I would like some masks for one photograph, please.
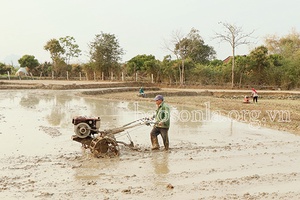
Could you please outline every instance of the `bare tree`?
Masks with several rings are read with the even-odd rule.
[[[254,30],[249,33],[243,33],[242,27],[237,27],[236,25],[222,22],[219,22],[219,24],[222,24],[225,28],[226,30],[224,34],[218,33],[215,34],[217,35],[213,38],[215,39],[219,39],[221,43],[223,41],[230,43],[229,44],[231,45],[232,49],[232,89],[234,86],[234,78],[235,58],[235,51],[236,47],[237,47],[244,44],[248,44],[250,43],[248,39],[251,38],[252,33],[253,35]]]
[[[165,40],[165,48],[171,52],[175,55],[177,59],[181,59],[181,66],[179,66],[179,73],[180,81],[180,85],[183,85],[184,83],[184,67],[185,69],[184,63],[186,58],[186,54],[180,53],[183,52],[183,47],[180,46],[181,42],[184,38],[185,37],[180,30],[175,30],[177,31],[173,31],[172,34],[170,42],[172,44],[168,44]],[[176,48],[176,45],[179,45],[178,49],[174,48],[174,45]],[[171,46],[173,47],[170,47]]]

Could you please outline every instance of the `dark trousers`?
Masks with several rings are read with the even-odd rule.
[[[257,102],[258,98],[257,96],[255,97],[253,97],[253,102]]]
[[[163,140],[164,146],[167,151],[169,149],[169,145],[168,132],[169,128],[165,128],[155,127],[155,125],[150,133],[151,141],[153,149],[154,148],[159,148],[159,145],[157,136],[160,134]]]

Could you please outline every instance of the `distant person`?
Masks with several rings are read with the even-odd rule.
[[[243,102],[244,103],[250,103],[249,98],[249,96],[245,96]]]
[[[253,103],[257,103],[258,101],[258,95],[257,91],[253,88],[252,89],[251,96],[253,99]]]
[[[145,95],[143,87],[140,87],[139,92],[139,96],[145,97]]]
[[[157,136],[160,134],[163,140],[165,150],[168,150],[169,148],[169,142],[168,133],[170,125],[170,110],[168,105],[166,103],[165,105],[164,99],[162,95],[158,95],[154,98],[157,108],[156,113],[154,117],[155,117],[155,124],[153,127],[152,132],[151,130],[150,135],[152,146],[152,150],[157,150],[160,148]]]

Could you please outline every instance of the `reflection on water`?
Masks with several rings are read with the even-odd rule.
[[[152,163],[154,170],[155,174],[159,175],[164,174],[168,174],[170,170],[169,169],[169,153],[167,152],[154,152],[152,155]]]
[[[34,106],[39,104],[39,99],[34,95],[28,95],[21,97],[20,104],[21,106],[28,107],[34,107]]]
[[[93,158],[91,154],[83,154],[87,157],[78,158],[82,161],[80,165],[74,167],[74,178],[77,180],[89,180],[106,179],[111,178],[110,172],[115,169],[118,169],[120,164],[121,164],[118,158],[105,158],[99,159],[94,157]]]
[[[39,153],[27,148],[34,145],[42,147],[39,152],[48,151],[53,146],[58,146],[56,152],[66,147],[81,146],[69,140],[73,133],[73,125],[71,122],[73,117],[81,115],[101,118],[100,130],[111,128],[118,127],[144,117],[149,117],[154,114],[156,107],[153,102],[136,102],[116,101],[82,97],[76,95],[76,91],[55,91],[25,90],[23,91],[0,91],[1,95],[0,100],[0,133],[8,139],[12,137],[16,138],[22,143],[26,143],[26,151],[30,152]],[[170,105],[171,109],[171,125],[169,134],[171,145],[182,141],[183,135],[187,141],[199,141],[201,142],[209,140],[215,136],[214,134],[207,135],[205,129],[203,129],[203,124],[210,124],[204,120],[206,111],[195,110],[185,106],[176,106]],[[148,126],[141,126],[129,130],[131,138],[135,144],[139,144],[143,146],[150,146],[149,134],[152,128]],[[45,134],[46,127],[56,128],[57,130],[54,138],[49,139],[49,135]],[[227,133],[231,134],[236,130],[231,128],[227,128],[220,134]],[[116,138],[121,141],[128,142],[127,136],[120,135]],[[40,141],[46,141],[47,145]],[[15,148],[11,151],[16,153]],[[13,135],[7,135],[13,132]],[[60,144],[62,141],[64,145]],[[40,127],[43,127],[42,131]]]
[[[70,91],[44,91],[30,90],[28,91],[1,91],[1,96],[0,101],[2,109],[1,112],[11,113],[10,120],[14,120],[18,121],[18,117],[24,114],[24,120],[31,121],[27,123],[34,123],[38,122],[42,125],[56,126],[62,128],[72,128],[71,119],[75,116],[79,115],[101,117],[101,129],[117,127],[143,117],[149,117],[153,115],[155,110],[155,104],[147,102],[130,102],[122,101],[102,100],[82,97],[74,95],[74,92]],[[201,122],[189,123],[188,120],[179,120],[175,118],[171,120],[171,128],[176,132],[185,133],[191,128],[196,128],[201,126]],[[178,117],[178,111],[185,109],[187,114],[187,112],[192,113],[189,108],[181,107],[172,107],[172,116]],[[20,115],[13,114],[11,112],[16,112]],[[185,119],[188,119],[185,114]]]

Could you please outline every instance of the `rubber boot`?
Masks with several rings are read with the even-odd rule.
[[[153,150],[159,150],[159,146],[158,139],[157,137],[151,137],[152,149]]]

